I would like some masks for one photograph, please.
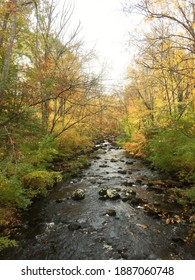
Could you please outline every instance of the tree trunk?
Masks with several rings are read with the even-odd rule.
[[[12,15],[12,19],[10,28],[10,32],[7,49],[6,50],[4,60],[3,67],[1,75],[1,80],[2,82],[6,80],[8,76],[9,72],[10,62],[11,59],[14,42],[15,37],[16,33],[16,26],[17,18],[16,14],[17,6],[17,0],[13,0],[12,3],[14,4],[13,9],[11,13]]]

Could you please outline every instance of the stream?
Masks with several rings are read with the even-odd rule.
[[[4,250],[0,255],[0,259],[13,259],[32,260],[36,259],[51,260],[84,260],[139,259],[195,259],[195,244],[191,241],[187,242],[188,225],[185,221],[181,222],[166,223],[167,218],[162,209],[168,209],[173,207],[177,217],[180,210],[178,205],[171,205],[164,193],[149,188],[149,183],[159,180],[160,176],[157,171],[153,171],[140,158],[126,157],[125,151],[114,146],[106,141],[97,146],[97,155],[91,161],[91,165],[83,171],[80,177],[59,183],[49,194],[46,198],[36,201],[30,210],[25,216],[21,227],[16,232],[14,238],[19,242],[17,247]],[[77,189],[85,190],[85,198],[81,200],[75,200],[71,199],[72,192]],[[161,211],[156,214],[146,210],[145,205],[149,205],[161,207]],[[112,199],[106,197],[105,193],[108,188],[118,194],[118,198]]]

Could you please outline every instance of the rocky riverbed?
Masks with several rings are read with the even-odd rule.
[[[195,244],[190,235],[189,223],[181,208],[174,200],[168,189],[178,183],[168,180],[162,180],[157,172],[152,170],[140,159],[126,157],[125,151],[116,147],[106,141],[96,147],[98,153],[91,162],[91,166],[82,172],[82,177],[59,183],[50,193],[47,197],[35,203],[30,211],[26,214],[20,227],[16,229],[13,237],[18,241],[18,247],[2,251],[0,259],[76,259],[80,260],[107,259],[195,259]]]

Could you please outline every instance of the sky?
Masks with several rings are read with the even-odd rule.
[[[130,48],[128,46],[129,33],[135,28],[137,22],[135,16],[133,17],[127,16],[123,11],[122,0],[74,0],[75,7],[71,22],[76,25],[80,20],[81,24],[80,36],[84,39],[84,48],[89,49],[94,48],[98,59],[91,65],[93,69],[99,70],[102,65],[106,66],[105,82],[108,87],[113,84],[123,83],[127,67],[130,63],[132,55]]]

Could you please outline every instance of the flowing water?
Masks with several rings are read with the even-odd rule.
[[[159,175],[153,171],[140,159],[127,158],[124,150],[116,148],[106,141],[101,145],[97,146],[97,156],[91,161],[91,165],[88,169],[84,170],[81,177],[58,184],[54,190],[44,199],[35,202],[32,208],[24,219],[22,226],[15,237],[18,241],[18,247],[6,250],[0,255],[1,259],[67,259],[71,260],[100,259],[190,259],[194,259],[194,243],[188,243],[185,239],[188,230],[187,224],[183,223],[166,224],[165,219],[149,216],[144,209],[143,204],[134,205],[120,198],[115,200],[100,198],[99,191],[103,188],[116,189],[120,196],[123,197],[123,191],[129,189],[136,191],[136,197],[140,197],[148,203],[167,204],[163,200],[163,194],[148,190],[148,182],[152,180],[159,179]],[[79,188],[85,191],[85,199],[77,201],[71,199],[71,195],[74,190]]]

